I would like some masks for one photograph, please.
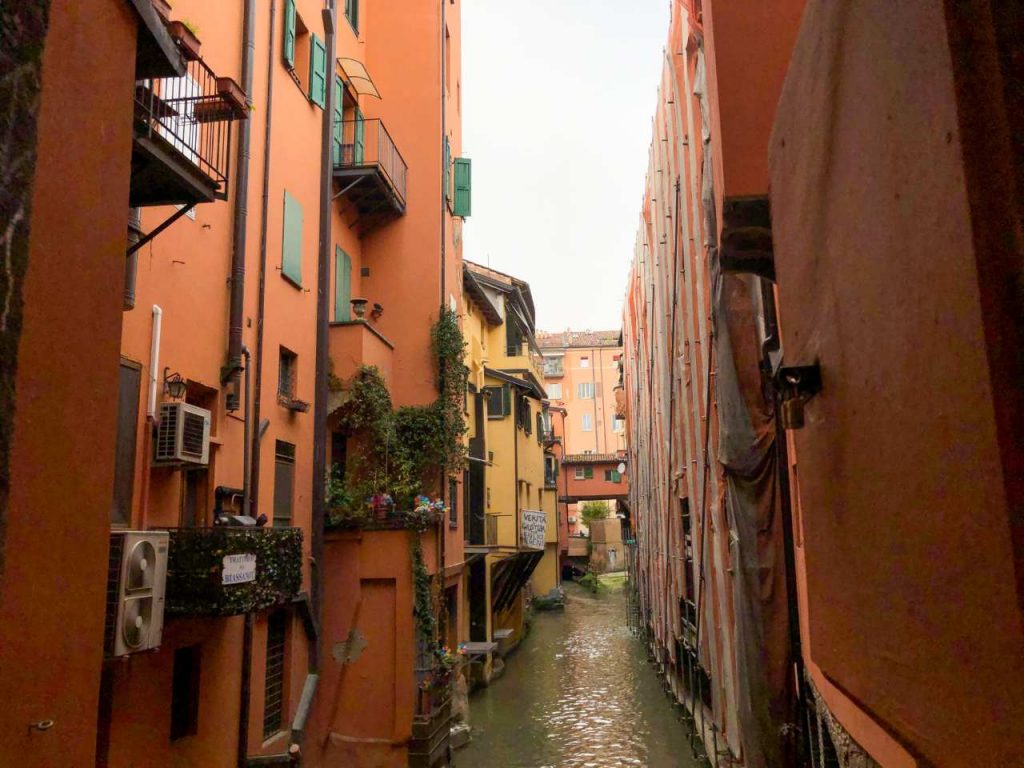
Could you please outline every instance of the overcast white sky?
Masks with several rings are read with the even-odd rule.
[[[462,3],[463,153],[473,159],[473,212],[464,229],[464,257],[529,281],[536,304],[539,330],[619,329],[624,289],[635,238],[669,16],[669,0],[466,0]]]

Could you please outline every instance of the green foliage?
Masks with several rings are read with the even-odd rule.
[[[588,572],[578,580],[578,584],[594,594],[601,592],[605,587],[597,575],[592,572]]]
[[[417,635],[426,645],[434,645],[437,628],[437,618],[434,611],[433,588],[433,580],[427,570],[423,555],[420,533],[416,531],[410,531],[410,540],[411,559],[414,595],[414,613]]]
[[[302,529],[293,528],[217,527],[173,530],[170,534],[166,597],[166,610],[169,615],[204,616],[231,616],[259,610],[286,602],[299,592],[302,586]],[[222,566],[224,556],[234,554],[254,554],[256,558],[256,579],[252,582],[230,585],[222,585]]]
[[[437,486],[441,477],[450,475],[464,468],[466,451],[464,441],[466,427],[463,409],[468,370],[464,366],[465,344],[455,312],[444,310],[431,332],[432,353],[436,362],[439,395],[435,403],[419,406],[405,406],[395,411],[387,387],[379,370],[372,366],[361,366],[349,383],[349,399],[340,409],[339,427],[354,441],[356,450],[351,450],[346,477],[337,481],[347,489],[349,513],[360,515],[354,508],[362,500],[376,494],[390,493],[399,509],[412,509],[415,495],[425,490],[442,491]],[[331,484],[328,497],[333,517],[338,517],[330,500]]]
[[[607,518],[610,514],[611,510],[607,502],[603,501],[586,501],[581,506],[580,511],[582,522],[589,527],[593,522]]]

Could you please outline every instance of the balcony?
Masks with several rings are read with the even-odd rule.
[[[358,212],[360,229],[363,233],[405,214],[406,207],[406,190],[407,166],[381,119],[340,120],[336,125],[334,151],[334,179],[340,189],[338,195],[344,194]]]
[[[356,374],[361,366],[374,366],[379,370],[386,385],[390,388],[392,384],[392,372],[393,344],[368,322],[361,320],[331,322],[329,330],[329,353],[333,374],[339,382],[347,382]],[[332,412],[348,397],[344,391],[332,391],[328,410]]]
[[[170,615],[222,617],[247,613],[290,601],[302,588],[302,530],[298,528],[226,527],[170,529],[165,611]]]
[[[129,206],[134,207],[175,204],[190,205],[227,199],[232,124],[235,120],[247,118],[249,110],[245,95],[231,78],[219,77],[199,58],[187,61],[185,74],[178,77],[152,78],[136,81],[134,100],[134,133]]]
[[[543,374],[545,378],[560,378],[564,376],[564,358],[560,356],[557,357],[548,355],[543,358]]]

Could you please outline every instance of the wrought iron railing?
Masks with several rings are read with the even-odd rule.
[[[367,119],[337,121],[335,125],[334,164],[336,169],[346,169],[377,168],[382,172],[404,205],[406,197],[407,165],[386,128],[379,118]]]
[[[230,77],[218,77],[200,58],[186,62],[186,72],[183,76],[141,80],[135,83],[135,115],[137,131],[151,137],[157,137],[170,146],[219,187],[222,195],[226,194],[230,163],[231,125],[234,120],[248,117],[248,106],[245,95]]]

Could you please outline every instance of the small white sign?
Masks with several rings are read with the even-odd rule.
[[[230,585],[256,581],[256,554],[236,554],[223,556],[222,584]]]
[[[522,546],[531,549],[543,550],[545,546],[546,512],[540,511],[523,509],[521,513],[521,532],[520,536]]]

